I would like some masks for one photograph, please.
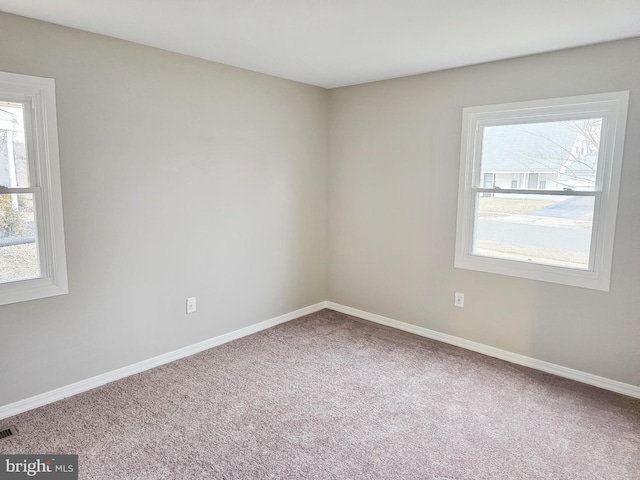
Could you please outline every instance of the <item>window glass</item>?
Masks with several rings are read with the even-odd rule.
[[[601,118],[566,121],[543,122],[490,126],[483,127],[481,173],[490,172],[495,173],[495,186],[502,188],[519,188],[511,186],[514,172],[521,172],[527,174],[528,182],[519,187],[525,189],[539,189],[538,181],[540,176],[545,175],[545,188],[556,190],[570,189],[575,190],[594,190],[602,124]]]
[[[0,283],[13,282],[41,277],[38,255],[35,217],[33,207],[33,199],[31,194],[1,194],[0,199]]]
[[[475,255],[587,270],[589,266],[589,259],[594,207],[594,196],[549,196],[506,194],[495,194],[490,197],[484,197],[478,193],[477,203],[478,211],[473,249]]]
[[[25,135],[23,105],[18,103],[0,102],[0,186],[11,188],[29,186],[29,173]]]

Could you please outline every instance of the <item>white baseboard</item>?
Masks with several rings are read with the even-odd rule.
[[[316,304],[237,330],[182,348],[115,370],[99,375],[22,400],[0,407],[0,419],[7,418],[92,389],[123,378],[194,354],[208,349],[252,334],[280,324],[326,308],[326,302],[321,302]]]
[[[350,307],[331,302],[326,302],[326,308],[384,325],[442,342],[514,363],[601,388],[632,397],[640,398],[640,387],[591,374],[496,348],[472,341],[428,329]]]
[[[219,336],[109,372],[99,375],[44,393],[0,407],[0,420],[19,414],[92,389],[131,375],[183,358],[205,350],[315,312],[327,308],[366,320],[408,332],[514,363],[601,388],[640,399],[640,387],[609,379],[496,348],[461,338],[431,330],[382,316],[331,302],[322,302]]]

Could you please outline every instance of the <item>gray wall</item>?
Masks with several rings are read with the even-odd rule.
[[[640,385],[640,193],[640,39],[623,41],[333,90],[330,96],[329,241],[328,300],[528,356],[635,385]],[[611,287],[609,293],[453,268],[462,107],[610,91],[631,90]],[[466,293],[464,309],[453,307],[454,291]]]
[[[328,131],[328,91],[101,36],[0,13],[0,70],[49,77],[56,79],[61,167],[70,295],[0,307],[0,406],[262,321],[325,300],[326,230],[326,190]],[[187,316],[184,312],[186,296],[198,296],[198,312]]]

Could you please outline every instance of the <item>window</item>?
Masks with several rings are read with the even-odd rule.
[[[67,293],[67,280],[60,181],[54,80],[44,78],[0,72],[0,305]]]
[[[629,92],[609,93],[498,105],[464,108],[463,123],[456,242],[455,267],[608,291],[609,285]],[[526,180],[522,182],[513,181],[517,174]],[[487,172],[491,172],[492,184],[487,183]]]

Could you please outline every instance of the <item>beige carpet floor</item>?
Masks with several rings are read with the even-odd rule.
[[[640,401],[419,337],[378,326],[328,310],[322,311],[0,422],[2,426],[16,425],[20,435],[0,441],[0,453],[79,454],[80,479],[545,479],[608,480],[640,479]]]

